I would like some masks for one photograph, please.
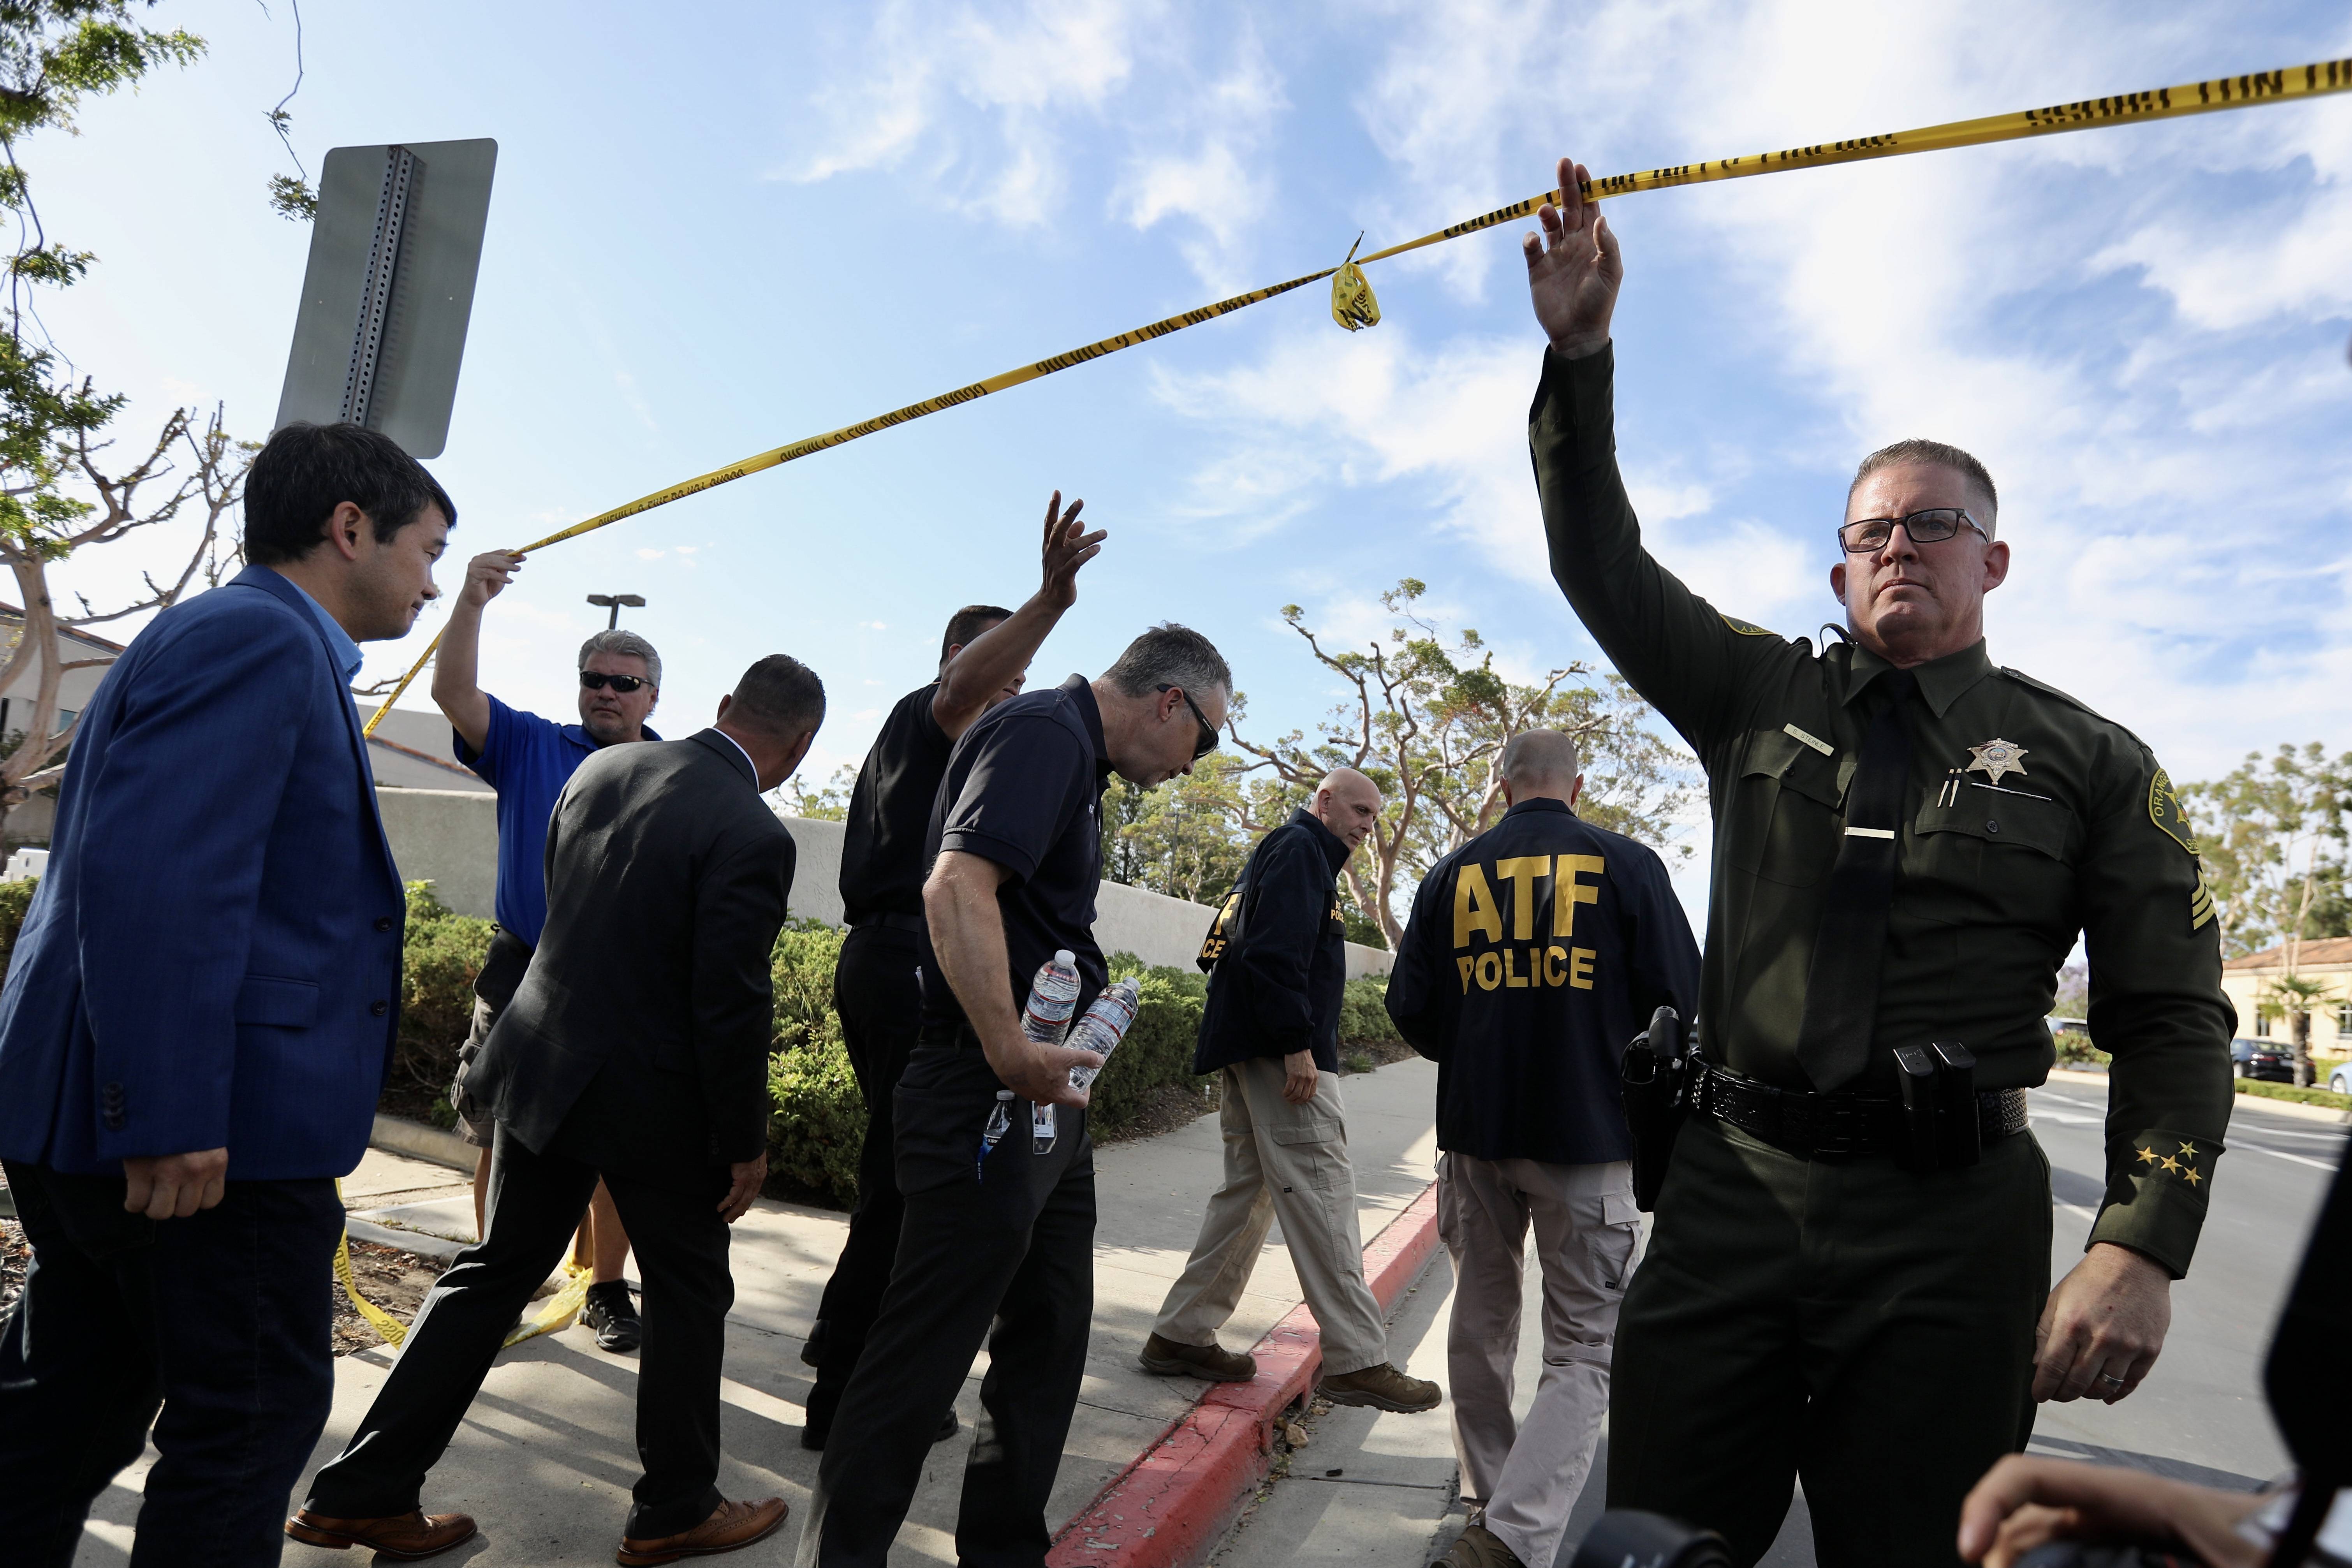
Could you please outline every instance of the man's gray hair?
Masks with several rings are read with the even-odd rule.
[[[1567,784],[1581,772],[1580,757],[1574,740],[1563,732],[1542,728],[1520,731],[1507,743],[1500,761],[1504,778],[1517,784],[1543,778]]]
[[[1230,697],[1234,682],[1228,664],[1212,643],[1202,634],[1174,623],[1166,623],[1138,637],[1104,675],[1118,690],[1129,697],[1150,695],[1161,685],[1179,687],[1189,694],[1200,694],[1217,688]]]
[[[1995,532],[1999,494],[1991,476],[1983,463],[1969,452],[1946,443],[1917,437],[1897,441],[1875,450],[1864,458],[1849,486],[1848,503],[1864,480],[1874,472],[1892,466],[1919,464],[1942,467],[1959,475],[1984,500],[1987,515],[1978,521],[1990,537]]]
[[[595,632],[580,647],[576,669],[585,669],[592,656],[601,652],[638,658],[646,663],[649,683],[658,689],[662,683],[662,666],[659,655],[646,639],[629,630],[614,628]]]

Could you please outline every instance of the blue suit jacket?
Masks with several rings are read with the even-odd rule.
[[[380,822],[356,710],[307,596],[277,572],[255,566],[227,584],[163,611],[110,669],[84,713],[62,785],[47,870],[28,911],[0,1000],[0,1156],[76,1173],[119,1173],[122,1158],[227,1147],[229,1180],[341,1176],[362,1155],[397,1027],[404,897]]]

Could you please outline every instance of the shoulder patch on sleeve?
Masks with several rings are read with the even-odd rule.
[[[2151,779],[2148,801],[2148,814],[2153,824],[2193,855],[2198,853],[2193,829],[2179,802],[2166,771],[2158,767]]]
[[[1772,637],[1777,635],[1769,630],[1748,622],[1718,612],[1719,617],[1730,629],[1742,636]]]

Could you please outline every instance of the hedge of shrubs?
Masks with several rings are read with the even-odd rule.
[[[781,932],[773,952],[774,1025],[769,1081],[775,1111],[771,1123],[771,1167],[794,1188],[846,1205],[855,1199],[856,1158],[866,1119],[833,1007],[833,973],[845,932],[813,921],[797,921]],[[425,881],[408,883],[400,1034],[380,1107],[387,1112],[450,1126],[455,1122],[446,1092],[470,1026],[473,985],[490,941],[491,922],[449,911]],[[1200,1083],[1189,1069],[1207,983],[1197,971],[1146,964],[1124,952],[1109,957],[1112,977],[1137,976],[1142,1003],[1132,1029],[1094,1086],[1089,1121],[1098,1132],[1114,1133],[1136,1121],[1163,1085]],[[1383,981],[1350,982],[1344,1002],[1341,1037],[1348,1042],[1396,1040],[1383,1004]],[[0,965],[5,965],[35,882],[0,883]]]

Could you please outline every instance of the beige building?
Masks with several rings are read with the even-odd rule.
[[[2330,998],[2318,1004],[2311,1013],[2310,1047],[2315,1054],[2336,1056],[2352,1054],[2352,938],[2305,940],[2300,945],[2296,973],[2326,984]],[[2224,962],[2223,989],[2238,1011],[2238,1037],[2273,1039],[2284,1046],[2292,1037],[2286,1019],[2263,1017],[2260,1005],[2269,994],[2271,983],[2285,975],[2286,949],[2279,947]]]

